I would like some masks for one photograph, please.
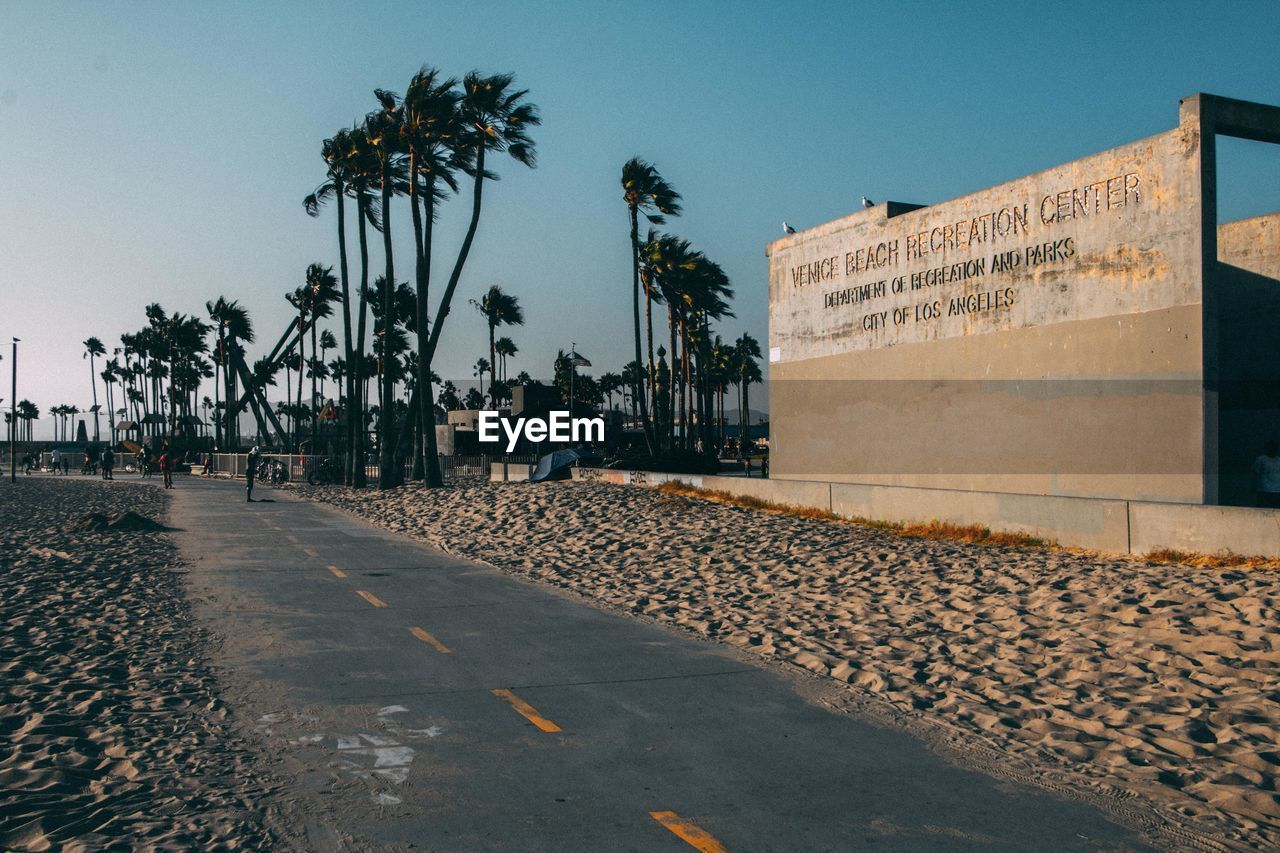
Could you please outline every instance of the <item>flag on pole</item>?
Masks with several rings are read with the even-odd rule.
[[[583,356],[575,351],[571,351],[569,358],[573,366],[580,367],[588,367],[593,366],[591,362]]]

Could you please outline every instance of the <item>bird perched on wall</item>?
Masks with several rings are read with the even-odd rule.
[[[791,226],[784,220],[782,223],[782,227],[785,234],[792,234],[796,233],[796,229]]]
[[[875,203],[864,195],[861,198],[862,206],[865,208],[869,208],[873,207]]]

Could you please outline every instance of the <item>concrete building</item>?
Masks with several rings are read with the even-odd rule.
[[[1215,141],[1219,134],[1280,144],[1280,108],[1201,94],[1182,99],[1178,125],[1169,131],[939,204],[884,203],[769,244],[770,370],[772,477],[783,479],[989,492],[1212,504],[1250,504],[1250,465],[1266,438],[1280,435],[1280,213],[1223,225],[1217,222]]]

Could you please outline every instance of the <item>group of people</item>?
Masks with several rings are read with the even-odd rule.
[[[177,464],[177,455],[165,441],[162,445],[158,459],[154,459],[153,451],[144,444],[135,455],[135,464],[142,477],[150,477],[154,468],[158,468],[162,474],[165,488],[174,488],[172,476]],[[49,461],[46,468],[40,453],[28,452],[22,457],[23,475],[30,475],[33,471],[46,470],[53,474],[67,476],[70,472],[72,453],[55,448],[49,454]],[[100,473],[103,480],[113,480],[117,457],[115,450],[109,444],[100,451],[95,447],[84,450],[81,474],[96,475]]]

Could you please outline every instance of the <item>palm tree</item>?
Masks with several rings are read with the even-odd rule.
[[[322,156],[326,163],[327,180],[303,201],[309,215],[318,216],[320,207],[331,198],[336,201],[340,266],[341,300],[343,307],[343,329],[344,363],[357,368],[346,373],[346,400],[351,401],[361,399],[356,390],[361,380],[359,369],[362,360],[355,355],[364,351],[365,327],[364,293],[368,283],[367,223],[378,223],[376,208],[372,203],[372,178],[376,171],[366,133],[358,129],[341,130],[322,144]],[[360,247],[361,272],[358,341],[352,326],[345,216],[345,201],[348,196],[356,199]],[[363,456],[363,435],[356,418],[348,416],[347,421],[347,463],[344,475],[347,484],[364,485],[364,464],[356,464],[357,455]]]
[[[541,123],[537,107],[524,101],[528,90],[513,90],[514,74],[501,74],[485,77],[474,71],[464,77],[457,112],[459,132],[452,146],[464,169],[473,178],[472,207],[469,224],[430,330],[430,336],[420,355],[423,369],[431,370],[445,321],[450,311],[452,300],[475,237],[481,213],[484,182],[497,176],[486,170],[486,158],[489,153],[506,153],[517,162],[533,169],[536,163],[535,146],[527,131]],[[434,455],[426,460],[429,467],[427,485],[439,484],[438,459]]]
[[[339,408],[344,408],[347,404],[347,399],[345,393],[345,384],[349,374],[346,360],[340,357],[337,357],[328,363],[328,370],[330,375],[338,386],[338,404]]]
[[[619,374],[611,372],[606,372],[599,377],[598,384],[601,392],[606,396],[608,408],[613,410],[612,395],[623,387],[623,379]]]
[[[368,423],[368,381],[377,360],[366,348],[369,268],[367,225],[373,225],[376,231],[381,228],[380,208],[377,202],[380,179],[380,165],[366,127],[352,129],[351,192],[357,200],[361,268],[356,347],[353,353],[353,377],[349,380],[357,392],[352,396],[358,407],[353,422],[351,482],[355,487],[363,487],[366,483],[365,449]]]
[[[378,88],[374,93],[381,107],[366,117],[365,126],[378,166],[378,187],[380,192],[383,245],[385,268],[383,279],[388,285],[382,288],[382,309],[384,317],[390,317],[393,311],[394,253],[391,235],[391,200],[398,190],[396,171],[403,164],[404,144],[403,109],[393,93]],[[381,383],[380,404],[382,412],[379,422],[379,446],[380,450],[379,487],[385,489],[394,487],[399,481],[395,467],[392,429],[394,417],[392,372],[384,369]]]
[[[328,350],[336,348],[337,342],[335,337],[330,330],[326,329],[320,333],[319,340],[320,355],[318,367],[321,380],[320,392],[320,396],[323,400],[325,396],[324,380],[331,375],[327,365],[327,354]]]
[[[83,342],[85,349],[84,357],[88,358],[90,362],[90,374],[93,397],[94,429],[94,442],[97,443],[100,439],[97,394],[97,374],[95,368],[94,359],[99,356],[103,356],[107,353],[101,341],[95,337],[90,337]]]
[[[696,268],[706,258],[700,253],[692,249],[689,242],[669,234],[655,236],[651,230],[649,242],[644,247],[645,256],[643,262],[649,290],[657,291],[659,301],[666,302],[668,314],[670,374],[664,406],[666,413],[667,446],[674,446],[677,400],[683,401],[683,362],[688,354],[677,349],[677,340],[681,327],[681,320],[690,302],[690,292],[696,285]],[[682,433],[687,436],[687,430],[682,422]]]
[[[33,441],[33,424],[40,416],[40,411],[38,407],[29,400],[24,399],[18,402],[16,409],[19,419],[25,421],[25,436],[24,441],[29,442]]]
[[[634,348],[636,362],[641,362],[640,291],[640,246],[638,216],[642,213],[650,223],[661,224],[668,215],[679,215],[681,197],[653,166],[637,157],[633,157],[623,166],[621,180],[630,220],[630,236],[632,249]],[[640,401],[641,416],[647,448],[650,453],[654,452],[654,435],[648,412],[649,405],[642,395]]]
[[[497,285],[492,285],[481,299],[470,301],[485,318],[488,329],[490,384],[492,388],[496,381],[495,373],[497,358],[495,342],[495,329],[501,325],[523,325],[524,320],[522,310],[515,296],[507,294]]]
[[[736,383],[739,388],[739,446],[743,449],[747,447],[749,440],[750,413],[749,404],[749,388],[750,384],[764,381],[758,360],[761,356],[761,349],[757,340],[748,333],[744,333],[736,341],[733,348],[733,366],[737,374]]]
[[[458,410],[461,406],[461,400],[456,385],[451,381],[446,381],[442,384],[440,393],[437,401],[439,406],[447,411]]]
[[[297,327],[298,331],[298,377],[297,400],[294,411],[300,416],[315,407],[317,371],[311,370],[311,406],[304,410],[302,403],[303,370],[305,366],[304,347],[307,329],[311,332],[312,362],[315,362],[315,352],[318,345],[318,320],[332,315],[332,303],[339,299],[338,286],[331,267],[325,267],[318,263],[311,263],[306,270],[304,285],[286,297],[299,312]],[[312,440],[314,445],[314,419],[312,419]],[[295,433],[294,442],[296,447],[297,438]]]
[[[253,328],[247,310],[234,300],[229,301],[220,295],[217,300],[205,303],[208,314],[217,324],[217,352],[215,356],[215,365],[221,365],[223,372],[222,386],[225,390],[225,426],[219,428],[217,440],[220,447],[235,446],[239,444],[238,430],[239,402],[237,396],[237,376],[232,364],[243,360],[243,345],[253,343],[255,338]],[[215,376],[215,402],[218,387]]]
[[[459,95],[455,78],[440,80],[440,71],[424,67],[411,79],[403,101],[404,138],[408,154],[409,194],[415,242],[416,328],[418,353],[427,353],[429,341],[428,307],[433,235],[437,204],[447,191],[457,192],[456,170],[467,167],[470,149],[458,144],[463,130],[458,109]],[[430,486],[442,485],[436,454],[435,431],[426,427],[434,423],[430,359],[418,358],[415,388],[422,439],[414,447],[414,479],[427,479]]]
[[[491,365],[489,361],[482,357],[477,361],[473,367],[473,375],[479,378],[479,390],[482,398],[484,394],[484,374],[491,371]]]
[[[508,378],[507,369],[507,358],[518,353],[519,349],[509,337],[502,337],[497,340],[494,345],[494,351],[500,360],[501,367],[500,374],[500,379],[505,382]]]
[[[116,443],[116,412],[114,402],[114,386],[119,379],[121,369],[117,358],[112,358],[107,362],[99,375],[103,383],[107,398],[107,405],[110,431],[112,444]],[[115,353],[119,354],[121,350],[116,348]]]

